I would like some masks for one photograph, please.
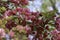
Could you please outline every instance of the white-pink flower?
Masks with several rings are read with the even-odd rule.
[[[53,40],[60,40],[60,31],[59,31],[56,29],[52,31],[51,34],[53,38]]]
[[[3,37],[1,38],[5,37],[5,30],[2,28],[0,28],[0,37]]]

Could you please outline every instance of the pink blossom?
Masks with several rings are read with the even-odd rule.
[[[9,33],[10,37],[14,37],[15,33],[11,30]]]
[[[4,14],[5,19],[6,18],[11,15],[11,10],[7,10]]]
[[[55,35],[60,32],[56,30],[56,29],[51,32],[52,35]]]
[[[29,26],[25,26],[26,33],[30,33],[31,32],[31,28]]]

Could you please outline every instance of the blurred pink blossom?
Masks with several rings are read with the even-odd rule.
[[[6,16],[12,15],[11,14],[11,10],[7,10],[4,14]]]
[[[11,30],[9,33],[10,37],[14,37],[15,33]]]
[[[16,27],[19,32],[22,32],[22,30],[26,29],[22,26],[20,25],[16,26]]]

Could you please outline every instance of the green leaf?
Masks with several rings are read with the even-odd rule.
[[[27,40],[26,34],[25,36],[24,34],[22,40]]]
[[[55,11],[52,11],[48,12],[42,13],[43,17],[47,19],[51,18],[55,15]]]
[[[51,4],[49,0],[43,0],[43,3],[46,5],[51,6]]]
[[[0,21],[0,25],[4,24],[3,23],[1,19]]]
[[[9,0],[2,0],[0,1],[6,2]]]
[[[41,9],[42,12],[47,12],[48,11],[47,6],[46,4],[42,4],[42,9],[41,7],[42,11]]]

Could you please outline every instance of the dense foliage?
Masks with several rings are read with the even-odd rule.
[[[43,3],[42,9],[46,11],[38,12],[40,11],[35,12],[31,12],[29,8],[27,8],[27,5],[29,5],[29,0],[0,0],[0,40],[8,40],[6,39],[15,40],[60,40],[60,17],[55,14],[59,12],[56,11],[58,11],[55,6],[55,3],[52,1],[50,1],[52,5],[53,9],[52,11],[47,11],[45,10],[47,6],[47,5]]]

